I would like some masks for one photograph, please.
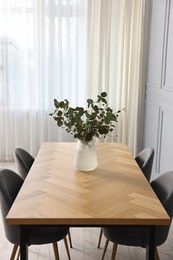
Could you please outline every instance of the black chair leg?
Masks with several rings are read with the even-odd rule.
[[[103,230],[102,232],[102,228],[101,228],[99,237],[98,248],[100,248],[101,241]]]
[[[71,249],[72,247],[72,242],[70,230],[69,231],[68,236]]]

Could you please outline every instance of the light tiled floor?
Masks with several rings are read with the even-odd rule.
[[[98,249],[97,246],[100,228],[70,228],[71,232],[73,247],[70,251],[71,256],[72,260],[100,260],[103,252],[104,243],[105,239],[103,237],[101,245],[101,249]],[[145,249],[122,246],[118,246],[117,254],[116,256],[116,260],[141,260],[145,259]],[[54,258],[53,249],[51,243],[50,245],[32,246],[29,249],[29,260],[53,260]],[[166,242],[162,246],[158,247],[159,255],[161,260],[173,260],[173,227],[171,227],[169,235]],[[0,260],[6,260],[10,259],[10,256],[13,245],[7,241],[4,234],[3,225],[0,218]],[[63,241],[58,243],[60,255],[60,260],[66,260],[68,259],[64,245]],[[15,170],[15,166],[14,163],[0,163],[0,168],[6,168],[10,169]],[[104,260],[109,260],[111,255],[112,244],[110,243]]]

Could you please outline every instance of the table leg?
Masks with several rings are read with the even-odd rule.
[[[20,228],[20,260],[28,260],[28,252],[27,237],[27,227],[25,225],[21,225]]]
[[[146,260],[154,260],[155,248],[155,226],[150,226],[149,231],[149,237],[148,246],[146,248]]]

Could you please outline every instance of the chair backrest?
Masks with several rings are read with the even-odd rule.
[[[151,182],[151,185],[157,196],[161,202],[168,214],[172,219],[173,215],[173,171],[170,171],[163,174],[161,174]]]
[[[14,244],[19,245],[20,241],[20,231],[19,226],[15,225],[8,225],[6,222],[6,217],[18,193],[23,183],[23,180],[19,175],[12,171],[7,169],[1,169],[0,172],[0,199],[1,213],[3,221],[4,228],[6,237],[10,242]]]
[[[23,179],[25,179],[34,161],[34,159],[28,152],[21,148],[16,148],[14,151],[14,156],[18,171],[18,172]]]
[[[137,155],[135,159],[145,176],[150,183],[150,181],[151,175],[153,163],[154,155],[154,149],[149,147],[143,150]]]
[[[173,171],[170,171],[160,175],[155,179],[151,182],[151,186],[155,192],[160,201],[170,217],[172,222],[173,212]],[[158,245],[162,245],[160,244],[164,243],[167,238],[170,226],[170,225],[166,226],[157,226],[156,229],[156,244]]]

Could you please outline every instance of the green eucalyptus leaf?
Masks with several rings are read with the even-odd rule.
[[[98,94],[96,103],[99,103],[101,100],[101,95],[100,97]]]
[[[54,100],[54,106],[57,108],[59,108],[59,103],[55,98]]]
[[[78,134],[74,134],[74,138],[78,138]]]
[[[101,101],[103,102],[103,106],[105,104],[107,104],[107,100],[105,98],[101,98]]]
[[[63,114],[61,110],[60,109],[57,113],[57,116],[61,116]]]
[[[79,114],[81,117],[84,113],[84,108],[80,107],[79,108]]]
[[[57,123],[57,124],[59,127],[63,126],[63,121],[62,120],[58,120]]]
[[[99,109],[97,105],[94,105],[93,108],[94,111],[97,112],[99,111]]]
[[[102,92],[101,95],[101,97],[106,97],[107,95],[107,93],[106,92]]]
[[[59,102],[59,106],[60,108],[64,108],[65,104],[64,101],[60,101],[62,102]]]
[[[107,134],[109,131],[106,126],[101,126],[99,129],[99,133],[102,135],[103,134]]]
[[[57,126],[65,129],[67,133],[73,134],[74,138],[78,138],[82,140],[89,141],[94,136],[99,138],[100,134],[104,139],[108,133],[114,130],[118,121],[118,115],[123,110],[119,110],[116,112],[114,112],[113,109],[108,106],[107,97],[107,92],[102,92],[99,96],[98,94],[96,102],[91,99],[87,99],[87,105],[88,109],[78,106],[74,108],[69,106],[69,101],[65,98],[64,101],[58,101],[54,98],[54,104],[55,108],[54,112],[49,114],[57,122]]]
[[[90,105],[91,107],[94,102],[92,99],[87,99],[88,107],[89,109]]]

